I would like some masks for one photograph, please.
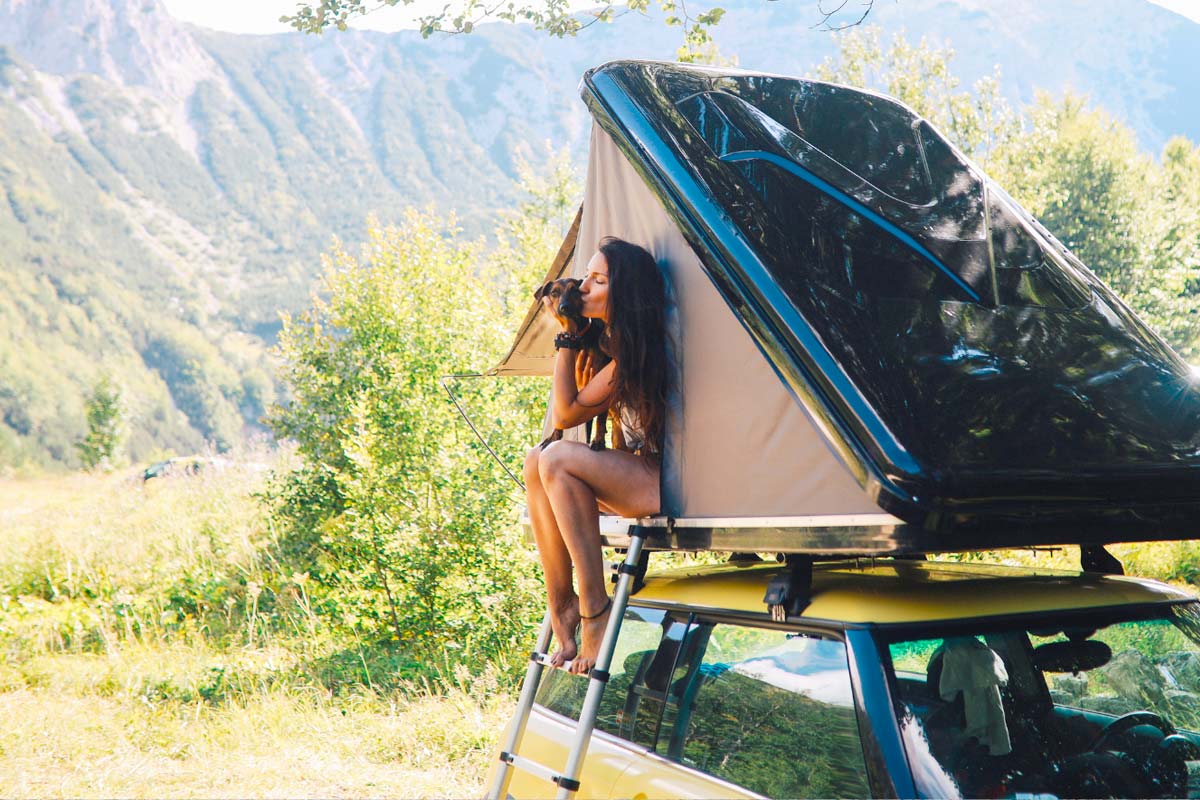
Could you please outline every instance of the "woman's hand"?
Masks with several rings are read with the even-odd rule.
[[[596,370],[589,363],[584,370],[577,370],[578,363],[587,359],[582,352],[575,358],[571,359],[574,363],[562,358],[556,359],[551,414],[554,424],[562,429],[571,428],[608,411],[614,399],[614,382],[616,362],[612,361],[601,369]],[[587,377],[586,384],[581,386],[577,381]]]
[[[595,376],[596,372],[592,350],[581,351],[575,362],[575,377],[577,389],[581,390],[590,383]]]

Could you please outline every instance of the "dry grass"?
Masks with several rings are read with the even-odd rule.
[[[178,615],[167,598],[182,578],[214,581],[214,597],[232,596],[249,606],[245,588],[266,573],[270,536],[253,494],[263,479],[258,471],[235,469],[213,474],[140,483],[127,475],[62,477],[0,481],[0,757],[0,797],[464,797],[481,795],[489,754],[515,700],[490,673],[473,681],[463,674],[438,693],[414,685],[384,692],[357,678],[342,683],[335,697],[316,679],[307,662],[330,644],[313,625],[280,622],[255,627],[236,622],[247,609],[231,608],[232,626],[215,639],[211,623]],[[71,634],[82,625],[90,635]]]
[[[474,693],[456,690],[441,696],[427,695],[388,704],[380,698],[361,698],[356,702],[271,694],[215,708],[201,703],[152,705],[122,697],[57,692],[46,689],[21,689],[0,694],[0,716],[7,722],[0,734],[0,795],[7,797],[465,797],[482,795],[487,751],[505,719],[506,710],[478,702]]]
[[[192,569],[251,569],[264,532],[261,511],[250,495],[262,486],[263,471],[232,467],[212,474],[141,481],[131,472],[102,475],[79,474],[33,479],[0,481],[0,527],[5,535],[0,540],[0,587],[12,589],[39,578],[65,594],[74,594],[90,583],[94,588],[109,585],[134,589],[185,566]]]

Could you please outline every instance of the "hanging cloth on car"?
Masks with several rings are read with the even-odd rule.
[[[966,725],[964,734],[975,738],[994,756],[1006,755],[1012,751],[1010,738],[999,688],[1008,683],[1008,674],[1000,657],[983,643],[972,637],[948,639],[942,646],[943,664],[938,690],[942,700],[951,701],[961,692],[963,696]]]

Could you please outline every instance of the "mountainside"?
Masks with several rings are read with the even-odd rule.
[[[195,450],[207,440],[229,445],[250,430],[276,392],[265,348],[277,326],[277,310],[302,308],[331,236],[354,242],[368,213],[390,220],[405,206],[430,203],[456,212],[468,233],[482,234],[513,199],[517,150],[539,159],[548,142],[582,159],[589,123],[575,87],[585,68],[615,57],[671,57],[679,32],[632,15],[561,41],[513,25],[484,25],[471,35],[423,41],[416,33],[243,36],[195,28],[172,19],[157,0],[0,0],[0,383],[0,464],[75,462],[71,445],[83,433],[83,401],[102,373],[116,377],[130,405],[131,455],[139,460],[162,450]],[[1154,152],[1173,133],[1200,139],[1200,26],[1146,2],[909,0],[875,7],[870,23],[949,41],[960,53],[954,69],[968,82],[1003,63],[1006,90],[1015,102],[1029,100],[1035,87],[1075,86],[1128,122]],[[748,68],[803,74],[836,49],[831,36],[814,30],[815,4],[737,0],[716,32],[723,48]]]

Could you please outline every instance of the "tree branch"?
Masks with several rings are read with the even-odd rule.
[[[599,22],[609,22],[633,11],[644,13],[651,0],[628,0],[623,10],[617,12],[616,5],[621,0],[599,0],[599,10],[573,13],[568,0],[497,0],[490,5],[482,0],[467,0],[457,3],[451,0],[442,7],[441,12],[417,18],[422,36],[427,38],[434,33],[459,34],[472,32],[475,26],[490,19],[529,23],[535,28],[557,37],[572,35]],[[299,3],[294,14],[281,16],[279,20],[304,33],[319,34],[330,28],[345,30],[353,19],[367,16],[387,7],[411,6],[416,0],[312,0]],[[682,0],[657,0],[659,8],[667,15],[668,25],[681,25],[684,33],[684,43],[680,51],[683,56],[705,57],[714,46],[709,29],[717,24],[725,11],[719,7],[692,18]],[[816,0],[822,20],[813,26],[833,31],[842,30],[862,23],[873,8],[875,0],[863,0],[863,11],[855,21],[844,24],[832,24],[833,18],[847,6],[849,0],[841,0],[833,10],[825,11],[824,0]],[[593,17],[585,23],[580,20],[581,13]],[[683,19],[673,14],[678,5]]]
[[[864,9],[857,19],[852,22],[834,25],[830,24],[833,18],[846,8],[849,0],[841,0],[831,11],[826,11],[824,7],[824,0],[818,0],[818,10],[823,18],[820,22],[814,24],[811,28],[822,28],[827,31],[834,32],[845,30],[861,24],[872,10],[875,0],[862,0]]]

